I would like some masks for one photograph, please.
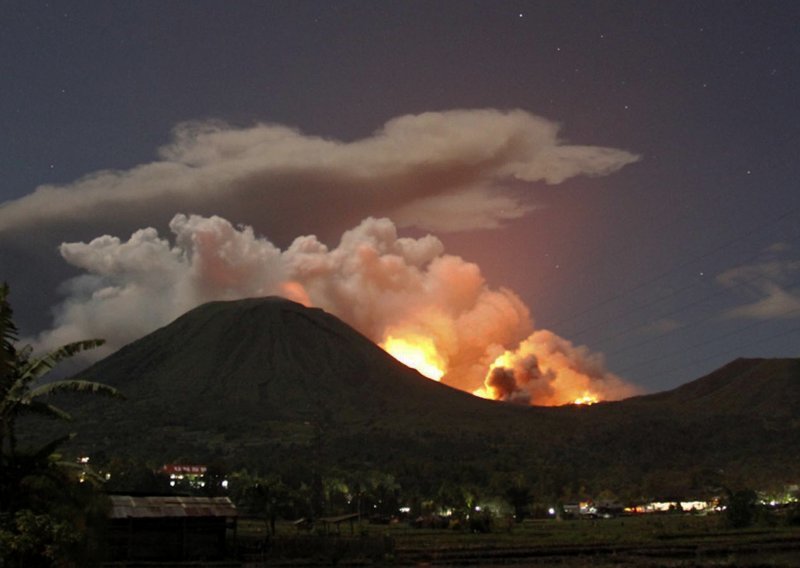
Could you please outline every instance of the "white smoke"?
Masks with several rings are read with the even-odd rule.
[[[65,186],[40,186],[34,193],[0,206],[0,233],[35,229],[37,235],[55,234],[67,239],[82,227],[108,227],[108,221],[131,228],[168,220],[164,215],[184,208],[198,213],[222,215],[261,227],[289,229],[285,220],[319,231],[322,225],[354,215],[349,225],[367,216],[387,215],[402,225],[440,231],[495,227],[506,220],[518,218],[535,208],[528,200],[506,188],[509,179],[556,184],[577,175],[604,176],[638,160],[638,156],[619,149],[565,144],[558,136],[558,124],[520,110],[504,112],[490,109],[432,112],[393,118],[372,136],[352,142],[322,139],[282,125],[260,124],[247,128],[235,128],[220,122],[189,122],[176,127],[171,144],[159,150],[159,160],[124,171],[98,171]]]
[[[498,353],[528,337],[533,329],[529,311],[513,291],[488,287],[477,265],[445,253],[442,241],[431,235],[416,239],[399,237],[393,221],[369,218],[344,234],[336,247],[330,249],[314,236],[300,236],[283,251],[247,227],[236,227],[221,217],[175,215],[169,226],[174,238],[168,241],[151,228],[137,231],[126,241],[106,235],[87,242],[64,243],[59,250],[66,261],[88,273],[65,283],[66,299],[57,309],[54,328],[39,335],[36,346],[46,350],[67,342],[93,337],[106,338],[105,348],[87,353],[98,358],[167,323],[193,307],[212,300],[278,295],[309,305],[322,308],[345,321],[378,343],[397,332],[430,338],[448,370],[444,381],[470,392],[482,385],[487,369]],[[537,345],[535,354],[539,361],[572,358],[572,369],[602,383],[616,384],[597,358],[550,333],[539,331],[526,341]],[[524,395],[535,403],[544,400],[526,386]]]

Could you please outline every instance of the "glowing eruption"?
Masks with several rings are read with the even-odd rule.
[[[596,403],[601,400],[595,395],[587,392],[580,397],[576,398],[573,402],[573,404],[578,405],[591,405]]]
[[[636,390],[616,376],[606,371],[602,355],[590,352],[585,346],[577,346],[547,330],[541,330],[533,333],[514,350],[509,350],[499,355],[489,367],[483,387],[472,393],[478,396],[510,402],[535,405],[592,404],[607,399],[618,399],[635,394]]]
[[[471,393],[475,396],[489,400],[495,399],[493,391],[492,393],[484,387],[481,387],[475,390]]]
[[[438,353],[432,340],[426,337],[410,335],[402,338],[390,336],[381,344],[382,348],[402,363],[416,370],[428,378],[439,381],[445,373],[445,363]]]
[[[254,232],[251,227],[234,225],[221,217],[176,215],[169,224],[173,239],[161,237],[155,228],[140,229],[126,241],[112,236],[101,236],[87,243],[64,243],[59,250],[67,262],[89,273],[65,283],[68,299],[56,310],[55,327],[39,335],[37,349],[48,349],[87,337],[106,337],[106,354],[168,323],[189,309],[207,301],[279,295],[335,315],[380,345],[397,359],[435,381],[487,398],[520,404],[565,405],[591,396],[599,400],[612,400],[636,394],[635,389],[605,369],[602,356],[546,330],[534,331],[529,309],[511,289],[489,287],[477,265],[445,252],[443,243],[432,234],[417,238],[400,237],[392,220],[368,218],[343,234],[338,244],[330,247],[311,235],[297,237],[284,251]]]

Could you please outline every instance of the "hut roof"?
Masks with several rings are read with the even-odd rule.
[[[112,507],[109,517],[113,519],[138,518],[169,518],[192,517],[235,517],[239,514],[230,499],[226,497],[195,497],[173,496],[142,496],[110,495]]]

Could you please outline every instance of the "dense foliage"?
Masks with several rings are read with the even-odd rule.
[[[26,413],[65,420],[70,418],[68,413],[47,401],[50,395],[60,392],[80,392],[119,397],[119,393],[111,387],[90,381],[41,381],[62,360],[101,344],[99,340],[82,341],[66,345],[42,356],[34,357],[30,346],[17,347],[18,332],[8,298],[9,288],[4,283],[0,288],[0,564],[4,566],[86,566],[98,558],[99,539],[97,530],[105,516],[103,497],[93,489],[91,473],[84,467],[61,462],[56,450],[72,436],[57,437],[37,447],[20,447],[18,440],[18,419]]]

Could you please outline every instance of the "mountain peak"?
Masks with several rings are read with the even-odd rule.
[[[80,434],[76,442],[91,455],[103,449],[107,455],[132,455],[145,460],[220,459],[232,465],[268,471],[286,463],[319,459],[319,451],[338,467],[408,468],[410,463],[426,472],[450,470],[455,463],[476,473],[516,467],[533,471],[543,463],[590,478],[612,472],[622,459],[632,478],[639,478],[656,463],[671,474],[699,467],[736,468],[758,454],[758,469],[768,478],[787,462],[787,447],[796,447],[800,430],[796,417],[800,403],[800,359],[739,359],[700,379],[668,392],[588,407],[529,407],[484,400],[430,380],[400,363],[375,344],[331,314],[277,297],[206,303],[95,364],[81,375],[113,385],[126,395],[127,401],[84,401],[72,408]]]
[[[672,405],[677,409],[681,408],[720,414],[763,414],[773,417],[795,415],[800,404],[800,359],[788,358],[738,358],[702,377],[669,391],[639,398],[643,400]]]

